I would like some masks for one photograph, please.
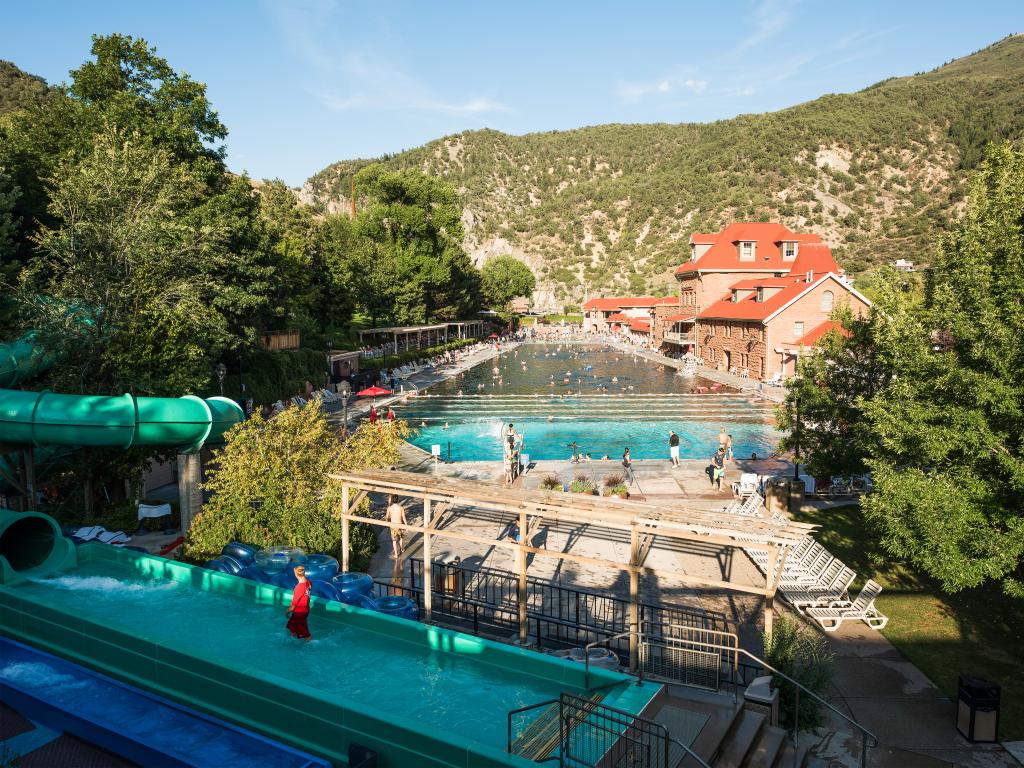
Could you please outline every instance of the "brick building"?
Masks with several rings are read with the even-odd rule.
[[[615,297],[591,299],[583,305],[584,319],[584,330],[593,333],[621,332],[650,336],[655,323],[655,314],[658,309],[665,308],[678,309],[678,296],[663,297]]]
[[[793,233],[778,223],[735,223],[716,234],[692,234],[690,260],[675,271],[681,291],[678,306],[656,314],[655,325],[664,351],[689,352],[701,357],[708,366],[766,379],[778,373],[787,377],[795,372],[796,360],[832,327],[831,314],[836,307],[847,306],[858,315],[868,308],[870,302],[850,286],[828,248],[817,235]]]

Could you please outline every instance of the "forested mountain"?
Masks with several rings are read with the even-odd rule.
[[[26,73],[10,62],[0,59],[0,115],[17,109],[26,108],[44,101],[48,97],[50,90],[44,80],[37,76]]]
[[[937,237],[962,207],[968,171],[980,161],[985,144],[998,137],[1016,138],[1024,134],[1024,36],[1016,35],[927,73],[885,80],[853,94],[831,94],[781,111],[701,124],[604,125],[573,130],[512,136],[492,130],[469,131],[382,160],[391,168],[419,167],[456,185],[464,205],[465,246],[476,260],[511,252],[529,262],[539,276],[538,288],[556,300],[578,301],[585,292],[658,291],[672,285],[671,270],[688,256],[687,238],[692,231],[714,231],[733,220],[779,220],[794,229],[818,232],[832,245],[844,266],[853,273],[903,257],[918,263],[929,262]],[[308,180],[301,193],[303,199],[330,212],[346,210],[352,175],[370,161],[352,160],[333,164]]]

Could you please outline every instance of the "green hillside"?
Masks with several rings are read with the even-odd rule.
[[[0,115],[14,110],[28,107],[43,101],[48,97],[49,88],[42,78],[26,73],[10,62],[0,59]]]
[[[585,291],[659,291],[672,285],[671,270],[688,255],[687,238],[692,231],[714,231],[731,220],[780,220],[794,229],[816,231],[832,244],[844,265],[853,273],[900,258],[927,263],[937,235],[962,206],[966,172],[979,162],[985,144],[994,138],[1024,134],[1024,36],[1011,36],[977,53],[923,74],[886,80],[852,94],[831,94],[781,111],[702,124],[603,125],[575,130],[510,136],[494,130],[469,131],[382,160],[390,167],[416,166],[454,182],[465,204],[466,248],[478,259],[509,251],[530,262],[551,299],[579,299]],[[336,162],[308,180],[302,198],[326,210],[346,210],[351,176],[369,160]]]

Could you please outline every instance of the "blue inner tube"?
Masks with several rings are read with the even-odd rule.
[[[222,557],[218,557],[205,563],[204,562],[204,567],[213,571],[230,574],[234,574],[238,571],[232,565],[227,562],[226,563]]]
[[[361,608],[376,611],[378,608],[376,600],[369,595],[358,593],[348,593],[350,594],[340,595],[341,602]]]
[[[306,556],[305,569],[306,577],[312,580],[331,580],[337,575],[339,567],[338,561],[334,557],[324,554],[314,554]]]
[[[234,558],[245,566],[253,565],[258,548],[243,542],[231,541],[222,548],[221,554],[230,556]]]
[[[322,598],[336,601],[340,600],[340,596],[336,588],[330,581],[322,580],[311,580],[311,593],[316,596]]]
[[[397,595],[383,596],[376,601],[378,611],[393,616],[410,620],[416,620],[417,614],[417,606],[412,600],[406,597]]]
[[[259,583],[268,583],[269,577],[263,570],[256,566],[252,565],[242,569],[237,575],[244,578],[252,580]]]
[[[275,586],[287,589],[294,589],[298,582],[298,580],[290,568],[275,573],[270,576],[269,582]]]
[[[333,578],[332,582],[342,596],[349,594],[360,594],[367,595],[372,591],[373,581],[369,574],[358,572],[342,572]]]
[[[267,572],[284,570],[290,566],[304,565],[307,557],[301,548],[284,545],[280,545],[258,551],[254,558],[255,564],[262,568]]]

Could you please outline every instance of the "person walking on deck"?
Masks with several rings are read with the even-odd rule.
[[[305,575],[305,570],[303,566],[298,566],[293,569],[298,582],[294,589],[291,604],[285,612],[288,619],[286,628],[293,637],[307,641],[312,638],[308,628],[309,602],[311,589],[311,584]]]
[[[408,524],[404,509],[401,504],[397,503],[392,495],[388,499],[387,516],[390,522],[397,525],[404,525]],[[404,532],[398,528],[391,528],[391,535],[394,557],[397,561],[404,549],[403,542],[403,536]]]
[[[622,465],[624,468],[624,476],[630,486],[634,484],[635,480],[632,468],[632,461],[630,455],[630,451],[627,446],[624,450],[622,461]]]
[[[678,468],[680,466],[679,453],[679,436],[674,431],[670,430],[669,433],[669,445],[670,459],[674,468]]]
[[[724,446],[720,446],[712,458],[712,469],[711,480],[712,486],[716,486],[720,490],[722,485],[722,481],[725,473],[725,460],[726,454]]]

